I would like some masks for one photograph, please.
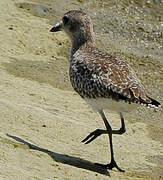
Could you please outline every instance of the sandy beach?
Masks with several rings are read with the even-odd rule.
[[[87,3],[84,1],[59,1],[49,0],[45,2],[37,0],[30,1],[26,0],[6,0],[0,2],[0,84],[0,180],[100,180],[159,180],[163,179],[163,125],[162,121],[163,117],[162,108],[157,112],[141,107],[127,115],[125,119],[127,131],[123,136],[113,136],[115,157],[120,166],[127,171],[125,173],[121,173],[115,170],[109,171],[96,166],[94,163],[108,163],[110,158],[108,138],[105,134],[90,144],[86,145],[81,142],[90,132],[98,128],[105,128],[99,115],[92,111],[90,107],[74,92],[70,84],[68,74],[69,65],[68,60],[71,44],[64,32],[54,34],[49,32],[53,24],[60,20],[63,13],[73,8],[85,7],[92,8],[92,12],[95,12],[96,5]],[[94,13],[93,22],[97,21],[95,28],[97,34],[97,44],[114,54],[122,56],[134,69],[149,91],[150,95],[162,103],[163,95],[163,81],[162,76],[163,72],[162,55],[162,36],[158,36],[146,47],[142,42],[148,42],[140,27],[139,28],[141,36],[139,36],[140,41],[135,42],[127,33],[122,37],[118,31],[112,31],[112,28],[117,26],[113,23],[108,31],[115,32],[108,35],[106,29],[100,30],[100,22],[97,16],[98,14]],[[149,33],[158,35],[161,31],[161,20],[157,22],[152,19],[155,16],[151,14],[151,20],[147,22],[140,20],[143,24],[157,23],[155,30],[156,32],[149,31]],[[119,115],[107,113],[107,116],[114,128],[118,128],[120,125]],[[153,5],[153,13],[158,7]],[[117,33],[117,38],[114,39],[114,33]],[[145,14],[151,13],[148,9]],[[103,41],[98,37],[102,35]],[[90,13],[90,9],[85,10]],[[139,32],[135,30],[135,34]],[[111,38],[109,42],[107,38]],[[137,47],[139,44],[140,50]]]

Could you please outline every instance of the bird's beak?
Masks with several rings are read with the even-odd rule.
[[[63,30],[62,29],[62,23],[57,23],[55,26],[50,29],[50,32],[55,32]]]

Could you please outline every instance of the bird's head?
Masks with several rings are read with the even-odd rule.
[[[93,26],[90,17],[84,12],[80,10],[72,10],[64,14],[63,18],[61,23],[57,23],[50,31],[51,32],[55,32],[63,30],[66,32],[72,41],[73,43],[74,39],[78,39],[80,41],[85,41],[89,40],[94,41],[94,37]]]

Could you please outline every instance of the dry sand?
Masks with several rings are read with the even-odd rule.
[[[157,130],[151,135],[149,130],[149,126],[136,117],[134,113],[135,119],[134,124],[126,116],[127,133],[122,136],[114,136],[114,140],[113,138],[116,159],[120,166],[126,170],[125,174],[115,171],[107,171],[96,167],[93,163],[98,162],[107,163],[110,157],[107,136],[102,136],[87,146],[80,142],[88,133],[95,129],[104,127],[101,118],[88,107],[85,103],[71,88],[68,78],[68,61],[69,41],[63,32],[59,33],[55,36],[49,32],[51,26],[46,18],[41,18],[23,10],[18,3],[29,2],[18,0],[1,0],[0,3],[0,93],[0,114],[1,118],[0,123],[0,180],[50,180],[54,179],[59,180],[95,180],[99,179],[124,180],[152,180],[163,179],[163,147],[157,135]],[[120,124],[119,115],[107,114],[113,126],[118,128]],[[40,13],[44,13],[41,5],[34,9]],[[163,133],[158,129],[159,135],[163,136]],[[160,129],[162,128],[162,124],[160,124]],[[151,138],[153,136],[158,138]]]

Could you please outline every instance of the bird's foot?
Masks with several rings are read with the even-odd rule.
[[[106,131],[107,130],[97,129],[96,130],[92,132],[85,138],[80,142],[82,142],[86,144],[90,143],[91,142],[97,138],[99,136],[105,133]]]
[[[95,164],[104,168],[112,170],[113,168],[117,168],[117,170],[121,172],[125,172],[125,170],[121,169],[117,164],[115,161],[116,160],[112,160],[109,164],[105,164],[95,163]]]

